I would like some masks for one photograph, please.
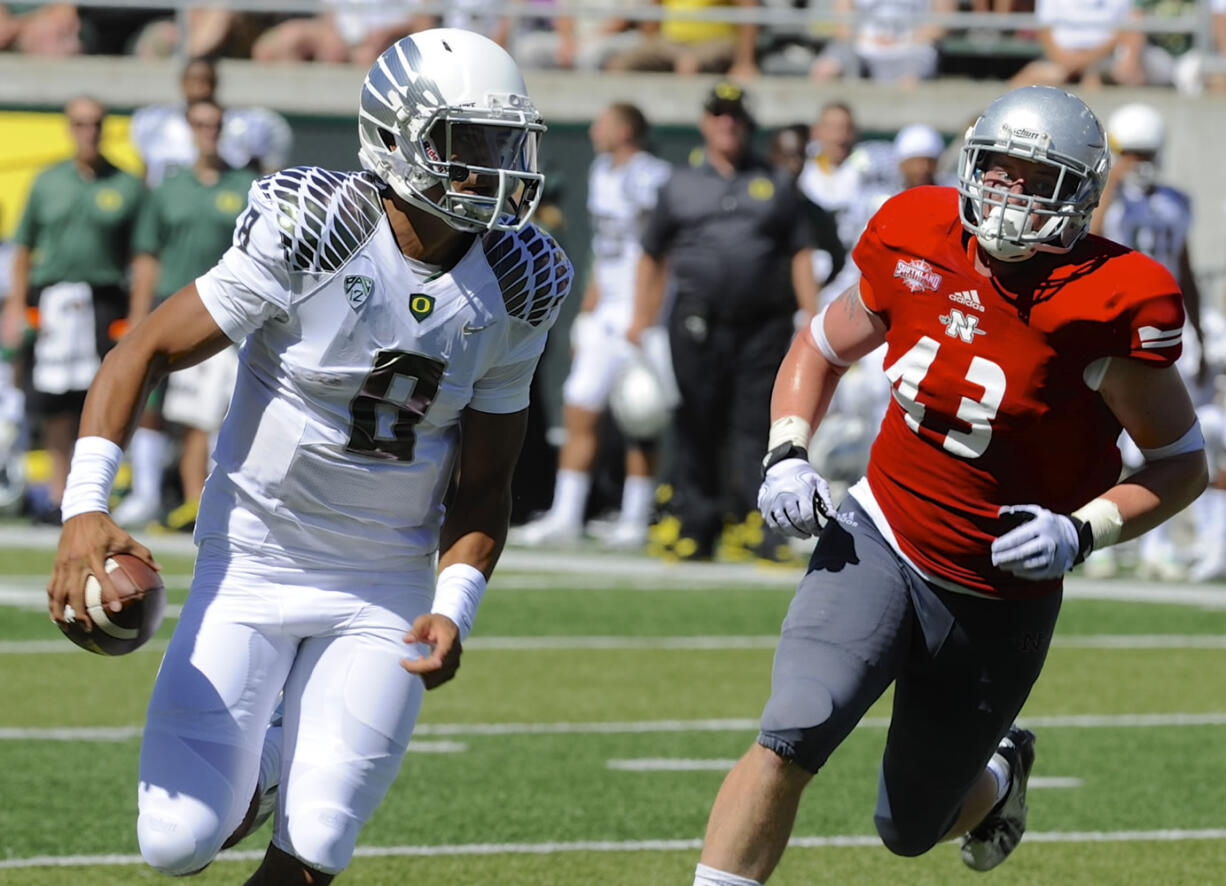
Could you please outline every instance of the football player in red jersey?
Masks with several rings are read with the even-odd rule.
[[[796,338],[777,375],[760,507],[768,525],[800,537],[820,533],[817,547],[784,622],[759,738],[727,777],[713,806],[695,885],[746,886],[766,881],[786,846],[801,794],[813,775],[889,685],[895,683],[892,720],[881,764],[875,822],[882,840],[894,853],[917,856],[944,839],[960,837],[963,862],[980,871],[998,865],[1019,843],[1026,823],[1026,783],[1034,760],[1034,735],[1013,723],[1041,669],[1060,605],[1062,577],[1092,550],[1140,534],[1188,505],[1207,485],[1203,441],[1190,398],[1175,367],[1184,315],[1178,284],[1156,261],[1085,232],[1107,175],[1110,158],[1102,126],[1082,100],[1053,87],[1026,87],[997,98],[969,130],[961,154],[958,188],[920,187],[895,196],[874,216],[853,254],[863,276]],[[805,447],[847,365],[884,342],[893,398],[872,451],[868,471],[836,513],[825,482],[810,466]],[[1115,441],[1122,427],[1143,447],[1147,465],[1122,481]]]

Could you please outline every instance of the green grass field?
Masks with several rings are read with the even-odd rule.
[[[361,836],[357,858],[339,882],[359,884],[690,884],[706,816],[726,767],[750,744],[768,687],[773,640],[797,574],[657,567],[624,558],[507,557],[488,595],[457,681],[428,695],[414,746],[390,795]],[[1206,886],[1226,882],[1226,587],[1184,595],[1185,603],[1137,602],[1074,580],[1048,664],[1022,717],[1039,735],[1028,836],[1014,857],[987,880],[963,867],[953,846],[940,846],[921,859],[893,858],[875,839],[871,818],[888,707],[884,700],[837,753],[806,794],[789,850],[772,884],[1013,884]],[[52,553],[44,548],[7,546],[0,559],[0,885],[139,884],[164,880],[139,862],[134,830],[139,733],[144,707],[172,617],[151,646],[123,659],[103,659],[76,649],[47,621],[40,599]],[[266,831],[249,839],[190,882],[201,885],[242,883],[266,846]],[[185,597],[191,558],[161,551],[152,538],[175,604]]]

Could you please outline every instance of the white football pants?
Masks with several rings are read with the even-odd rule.
[[[425,684],[400,666],[399,659],[417,657],[420,651],[401,640],[415,618],[430,609],[435,573],[429,558],[412,574],[380,575],[310,573],[276,568],[205,547],[200,551],[192,588],[154,684],[140,755],[138,836],[142,855],[153,868],[176,876],[206,866],[244,817],[255,788],[263,737],[280,692],[284,687],[284,749],[274,844],[317,870],[335,874],[349,864],[359,832],[386,793],[398,771],[420,709]]]

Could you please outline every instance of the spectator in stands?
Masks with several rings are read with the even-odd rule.
[[[705,101],[699,126],[705,144],[687,166],[678,166],[661,189],[642,241],[633,317],[626,336],[638,345],[645,330],[658,322],[670,279],[676,291],[668,323],[672,360],[681,400],[674,417],[673,515],[659,525],[655,539],[668,557],[686,560],[712,558],[723,527],[726,507],[740,528],[737,556],[785,559],[791,552],[778,537],[763,535],[761,520],[751,521],[761,469],[761,447],[767,433],[771,380],[793,334],[795,314],[811,318],[818,304],[811,252],[816,246],[840,250],[825,214],[808,207],[787,172],[773,169],[750,149],[754,125],[740,87],[727,81],[717,84]],[[819,230],[828,230],[829,243],[821,244]]]
[[[180,33],[179,16],[156,19],[143,28],[135,40],[130,53],[141,58],[170,58],[181,50],[188,57],[227,57],[250,58],[255,41],[263,32],[283,21],[286,17],[272,13],[246,13],[219,6],[191,7],[186,10],[186,35]]]
[[[593,230],[592,249],[593,261],[580,312],[573,324],[574,357],[563,391],[565,439],[559,457],[553,502],[549,512],[516,532],[516,542],[531,545],[572,542],[580,538],[597,455],[599,421],[620,374],[640,356],[624,340],[634,309],[636,273],[642,251],[639,242],[659,188],[672,171],[669,164],[646,151],[647,120],[633,104],[615,103],[599,113],[589,130],[596,156],[589,173],[588,204]],[[612,547],[641,548],[646,542],[655,486],[652,440],[628,439],[620,518],[605,541]]]
[[[146,168],[146,182],[151,186],[156,185],[174,167],[191,167],[196,157],[195,141],[185,114],[187,104],[199,100],[216,100],[217,74],[215,61],[205,58],[193,58],[184,66],[180,81],[183,99],[179,102],[150,105],[135,111],[131,123],[130,136]],[[265,108],[251,107],[227,109],[219,148],[224,162],[233,167],[250,167],[264,173],[275,171],[286,165],[292,144],[292,132],[287,121],[280,114]]]
[[[401,0],[390,2],[372,2],[368,0],[323,0],[324,11],[316,16],[291,18],[265,31],[255,42],[252,49],[252,59],[263,62],[317,61],[336,64],[347,63],[369,67],[382,51],[400,38],[432,26],[432,17],[416,12],[414,3]]]
[[[756,51],[757,25],[665,16],[661,22],[643,22],[640,28],[642,38],[635,48],[614,54],[606,63],[607,69],[615,71],[673,71],[679,74],[724,73],[734,78],[747,79],[757,76]],[[667,10],[683,11],[715,9],[721,7],[757,7],[757,0],[654,0]]]
[[[1138,86],[1147,82],[1141,49],[1143,42],[1137,42],[1135,31],[1130,32],[1128,26],[1132,18],[1132,0],[1036,0],[1036,15],[1041,26],[1037,36],[1044,56],[1027,64],[1013,78],[1011,86],[1040,85],[1058,86],[1077,83],[1090,88],[1100,86],[1106,78],[1121,85]]]
[[[3,309],[2,344],[9,349],[22,348],[22,377],[31,424],[41,431],[43,444],[51,456],[50,506],[35,514],[35,521],[58,524],[57,515],[85,393],[117,331],[114,325],[128,314],[129,300],[124,284],[130,258],[133,227],[145,193],[139,179],[112,165],[99,150],[106,109],[94,98],[78,97],[67,102],[65,111],[75,156],[45,168],[35,179],[14,239],[17,245],[13,266],[13,285]],[[31,337],[25,334],[27,323],[36,331]]]
[[[230,245],[236,221],[247,202],[247,193],[257,174],[250,169],[232,169],[219,155],[223,109],[211,98],[201,98],[187,105],[186,117],[194,138],[196,157],[191,167],[175,169],[152,190],[138,218],[135,234],[130,321],[138,322],[156,305],[210,269]],[[161,395],[152,397],[142,416],[141,427],[131,446],[133,476],[131,492],[112,513],[118,526],[140,527],[159,517],[163,509],[160,480],[166,452],[162,418],[181,427],[179,470],[184,503],[166,515],[166,527],[179,531],[192,529],[208,469],[211,436],[219,427],[229,401],[237,366],[236,350],[228,348],[205,362],[171,374]],[[155,451],[136,458],[136,440],[148,441],[156,435]]]
[[[911,85],[936,75],[938,59],[937,42],[944,33],[943,27],[923,23],[924,16],[953,12],[953,0],[896,0],[887,4],[871,0],[836,0],[835,11],[843,15],[856,15],[856,21],[839,23],[834,37],[813,63],[811,74],[816,81],[825,82],[841,77],[867,77],[875,81]]]
[[[12,49],[25,54],[53,57],[63,57],[79,54],[82,50],[80,35],[80,23],[76,6],[63,3],[49,3],[17,14],[0,3],[0,50]]]
[[[553,18],[519,23],[511,40],[513,53],[522,67],[556,69],[598,70],[603,68],[607,59],[617,52],[631,49],[641,40],[636,23],[622,16],[623,11],[645,5],[646,0],[537,0],[538,5],[553,7]],[[609,11],[606,17],[590,15],[574,16],[566,14],[567,9],[576,5],[586,8],[603,7]]]
[[[1208,53],[1193,48],[1184,53],[1176,60],[1173,78],[1175,86],[1184,94],[1199,95],[1207,89],[1212,92],[1226,92],[1226,0],[1209,0],[1210,20],[1210,38],[1208,42]]]
[[[916,123],[903,127],[897,134],[893,143],[902,189],[928,185],[956,185],[956,179],[944,182],[938,172],[939,162],[946,147],[944,139],[936,129],[926,124]]]

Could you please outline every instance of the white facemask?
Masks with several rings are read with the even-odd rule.
[[[1014,241],[1031,232],[1031,216],[1024,206],[1011,204],[1004,206],[997,205],[993,207],[986,218],[980,223],[977,238],[981,246],[994,258],[1008,262],[1025,260],[1035,254],[1036,246],[1028,244],[1020,244]]]

